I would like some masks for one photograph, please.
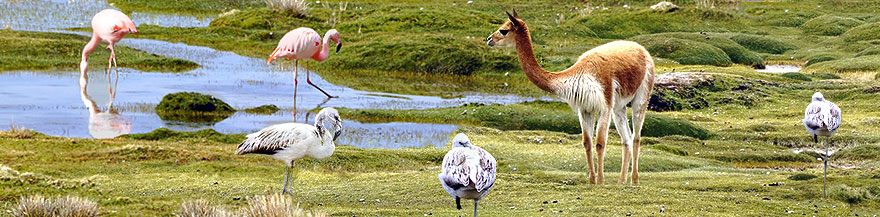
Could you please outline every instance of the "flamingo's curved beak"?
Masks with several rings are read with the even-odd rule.
[[[337,43],[336,50],[336,54],[338,54],[338,53],[342,46],[342,45],[341,41],[340,43]]]

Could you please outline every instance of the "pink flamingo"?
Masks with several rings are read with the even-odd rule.
[[[300,27],[285,34],[280,41],[277,47],[272,53],[268,59],[267,64],[271,64],[274,59],[281,57],[295,60],[294,81],[295,81],[294,96],[294,119],[296,115],[296,94],[298,63],[299,60],[303,60],[307,73],[307,83],[316,88],[329,98],[335,98],[332,96],[311,82],[310,83],[307,61],[310,59],[320,62],[326,59],[329,55],[329,49],[328,44],[330,40],[336,43],[336,53],[340,50],[342,45],[340,35],[338,31],[334,29],[326,31],[322,42],[320,35],[313,29],[306,27]]]
[[[108,49],[112,52],[108,60],[108,77],[111,66],[116,66],[116,59],[114,47],[114,44],[122,39],[127,33],[137,33],[136,26],[127,15],[119,11],[111,9],[105,9],[95,15],[91,22],[93,33],[91,40],[86,44],[82,52],[82,56],[80,68],[82,74],[86,73],[88,66],[88,54],[92,52],[99,44],[101,40],[109,43]]]

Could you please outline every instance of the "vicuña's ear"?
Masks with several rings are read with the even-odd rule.
[[[507,14],[510,21],[512,25],[516,27],[517,26],[518,26],[517,20],[513,14],[512,16],[509,12],[505,11]]]
[[[513,10],[513,15],[515,18],[519,18],[519,17],[514,7]]]

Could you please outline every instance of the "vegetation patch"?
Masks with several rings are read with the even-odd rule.
[[[867,144],[865,145],[861,145],[851,148],[844,149],[838,152],[834,153],[834,159],[856,160],[860,161],[871,160],[880,160],[880,145],[874,144]]]
[[[811,174],[801,173],[797,173],[799,174],[795,174],[788,177],[789,180],[793,180],[800,181],[813,179],[818,177],[818,176]]]
[[[180,140],[197,138],[198,139],[207,139],[223,143],[231,144],[235,144],[239,143],[245,139],[244,135],[240,134],[229,134],[229,135],[220,133],[212,129],[207,129],[190,132],[186,132],[176,131],[165,128],[158,128],[148,133],[136,134],[128,134],[119,137],[137,140]]]
[[[639,37],[666,38],[676,38],[705,43],[721,49],[728,57],[734,63],[752,66],[756,68],[764,68],[763,60],[755,53],[745,48],[734,41],[720,34],[696,33],[684,33],[679,32],[675,33],[663,33],[648,35]],[[648,40],[656,42],[660,40]],[[664,52],[659,54],[664,55]]]
[[[715,135],[711,131],[691,123],[685,120],[677,119],[667,116],[659,114],[654,114],[646,116],[642,132],[642,136],[659,137],[674,135],[681,135],[701,139],[707,139]]]
[[[868,40],[873,40],[880,39],[880,22],[876,22],[872,23],[868,23],[857,26],[850,29],[840,36],[847,42],[852,42]]]
[[[706,43],[684,39],[661,37],[653,35],[646,35],[632,38],[630,39],[643,45],[653,56],[671,59],[681,64],[692,65],[703,65],[728,66],[732,64],[730,57],[722,50],[716,47]]]
[[[96,217],[101,215],[100,211],[96,203],[87,199],[78,197],[70,196],[48,199],[38,195],[31,196],[22,198],[10,211],[11,216],[22,216],[47,217],[51,216],[66,217]]]
[[[779,75],[779,76],[795,80],[804,81],[812,81],[812,80],[809,75],[801,73],[793,72],[789,72],[787,73],[783,73]]]
[[[828,190],[828,194],[833,198],[837,200],[845,202],[851,204],[856,204],[868,200],[874,196],[866,189],[857,187],[851,187],[845,184],[837,184],[832,186]]]
[[[804,66],[809,66],[817,63],[834,60],[838,59],[837,56],[828,54],[819,54],[821,55],[816,55],[812,57],[809,58],[806,62]]]
[[[155,109],[155,110],[162,120],[168,120],[194,122],[206,122],[215,123],[223,120],[236,111],[233,108],[221,100],[209,95],[192,92],[179,92],[179,93],[166,94]]]
[[[847,17],[843,17],[831,15],[823,15],[811,19],[799,26],[805,33],[830,36],[834,36],[841,35],[852,27],[860,25],[864,23],[863,21],[852,18]]]
[[[842,78],[838,75],[830,73],[822,72],[815,72],[811,74],[812,77],[820,79],[839,79]]]
[[[269,105],[264,105],[257,107],[245,109],[243,111],[247,113],[260,114],[268,115],[269,114],[273,114],[280,110],[281,109],[276,106],[271,104]]]
[[[880,46],[874,45],[876,46],[873,46],[866,48],[863,50],[857,53],[856,54],[854,57],[866,56],[875,55],[880,55]]]
[[[873,72],[880,71],[880,55],[871,55],[869,56],[862,56],[822,62],[815,64],[813,64],[805,68],[810,71],[821,71],[837,73],[854,72]]]
[[[585,16],[570,20],[565,25],[566,29],[571,29],[575,35],[611,39],[622,39],[640,35],[669,32],[696,32],[703,31],[724,32],[729,28],[734,28],[738,26],[744,26],[739,21],[735,15],[718,10],[714,10],[691,8],[687,8],[668,12],[662,12],[647,10],[629,11],[598,16]]]
[[[797,49],[798,48],[794,45],[781,41],[770,36],[762,36],[746,34],[735,34],[730,37],[730,39],[738,43],[744,47],[750,50],[761,53],[777,54],[781,54],[789,50]]]
[[[0,44],[5,45],[0,47],[0,71],[23,70],[62,70],[71,71],[78,70],[83,46],[88,43],[89,37],[59,33],[50,33],[4,30],[0,29]],[[190,70],[199,67],[196,63],[184,60],[159,56],[122,46],[115,46],[118,62],[118,66],[142,71],[159,72],[178,72]],[[102,48],[107,44],[103,43],[89,55],[91,70],[107,70],[106,61],[109,57],[109,51]]]
[[[657,150],[659,150],[664,151],[669,153],[681,156],[688,156],[689,154],[687,151],[679,147],[671,145],[667,145],[657,144],[659,145],[654,145],[650,147]]]
[[[265,0],[247,0],[225,1],[213,1],[191,0],[174,0],[173,2],[163,1],[139,0],[109,0],[108,2],[126,11],[143,10],[168,13],[169,12],[192,12],[204,14],[209,13],[213,14],[233,9],[238,9],[250,7],[265,7]]]

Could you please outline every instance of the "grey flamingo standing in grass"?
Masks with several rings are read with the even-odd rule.
[[[303,59],[307,74],[307,83],[314,87],[324,94],[329,98],[335,98],[311,82],[309,78],[310,73],[308,70],[308,60],[311,59],[320,62],[326,59],[329,55],[329,49],[328,45],[330,41],[336,42],[336,52],[338,53],[342,46],[340,34],[337,30],[333,29],[327,31],[324,36],[323,41],[318,33],[313,29],[305,27],[300,27],[285,34],[279,42],[278,46],[272,53],[266,62],[270,65],[272,61],[277,58],[286,58],[295,60],[294,77],[295,84],[294,91],[294,120],[296,116],[296,103],[298,62]]]
[[[474,217],[477,217],[477,207],[478,201],[488,193],[494,185],[496,177],[496,162],[493,156],[481,148],[473,145],[465,134],[459,133],[454,138],[452,142],[452,148],[445,156],[441,168],[442,170],[438,177],[443,187],[455,200],[457,209],[461,210],[460,199],[474,199]]]
[[[314,125],[310,125],[299,123],[287,123],[270,126],[252,134],[247,135],[247,139],[241,143],[235,153],[236,155],[251,154],[261,154],[268,155],[283,162],[287,165],[284,184],[282,190],[282,194],[287,193],[287,186],[293,179],[289,179],[290,169],[295,165],[293,161],[307,157],[318,159],[323,159],[331,156],[335,150],[335,140],[341,135],[342,129],[342,121],[336,109],[330,108],[323,108],[316,116]],[[332,130],[325,127],[325,122],[329,122],[333,126]]]
[[[126,35],[130,33],[137,33],[137,29],[136,26],[127,15],[119,11],[111,9],[105,9],[95,15],[91,22],[93,33],[91,40],[86,44],[82,52],[80,68],[81,73],[86,73],[88,66],[88,55],[98,46],[101,41],[107,42],[109,44],[107,48],[112,52],[108,60],[108,77],[111,66],[116,67],[116,58],[114,45],[122,39]]]
[[[812,101],[805,110],[805,116],[802,122],[807,130],[813,137],[814,143],[818,143],[818,136],[826,136],[825,153],[823,157],[824,164],[823,179],[823,195],[827,196],[826,192],[827,188],[826,182],[828,158],[830,157],[828,150],[830,138],[838,129],[842,121],[840,108],[832,102],[825,100],[824,96],[819,92],[815,92],[812,97]]]
[[[638,165],[641,131],[653,87],[654,75],[654,64],[651,56],[645,48],[635,42],[617,41],[598,46],[582,54],[574,65],[560,72],[550,72],[541,68],[533,53],[530,31],[514,10],[514,14],[507,13],[509,19],[496,31],[489,36],[487,42],[489,46],[511,44],[515,46],[522,69],[530,81],[541,89],[554,94],[569,104],[579,117],[589,173],[590,184],[602,184],[604,180],[604,154],[609,126],[612,117],[623,144],[621,173],[618,183],[625,184],[628,166],[632,163],[632,185],[639,185]],[[593,168],[592,139],[594,128],[598,131],[596,138],[597,170]],[[632,132],[629,128],[627,117],[627,104],[632,104]]]

